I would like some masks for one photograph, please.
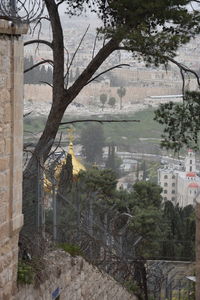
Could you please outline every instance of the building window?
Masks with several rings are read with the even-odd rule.
[[[164,175],[164,179],[167,179],[169,177],[166,175]]]
[[[164,190],[164,194],[167,194],[167,190]]]
[[[165,181],[164,186],[168,186],[168,182],[167,184]]]
[[[172,187],[175,187],[175,183],[172,183]]]
[[[167,201],[168,200],[167,197],[164,197],[164,201]]]
[[[175,201],[175,197],[172,197],[172,201]]]
[[[192,166],[190,166],[190,173],[192,170]]]
[[[192,160],[190,160],[190,164],[192,164]]]
[[[175,175],[174,176],[173,174],[172,179],[175,179]]]
[[[175,194],[175,190],[172,190],[172,194]]]

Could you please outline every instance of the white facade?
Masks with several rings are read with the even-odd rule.
[[[179,206],[183,207],[189,205],[194,205],[195,198],[199,189],[200,191],[200,178],[198,175],[197,177],[196,168],[195,153],[191,150],[189,150],[187,155],[185,159],[184,165],[183,167],[177,166],[166,166],[162,169],[158,169],[158,184],[163,188],[162,195],[164,201],[171,201],[175,204],[179,204]]]

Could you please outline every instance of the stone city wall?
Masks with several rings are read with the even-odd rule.
[[[46,259],[46,264],[47,268],[43,274],[47,273],[50,277],[36,289],[33,285],[24,285],[19,286],[19,292],[12,300],[45,300],[58,299],[56,296],[60,295],[59,300],[136,300],[137,298],[133,295],[129,293],[112,278],[87,262],[81,257],[73,257],[61,250],[59,250],[51,253]]]
[[[20,34],[27,31],[22,27],[11,26],[11,22],[4,20],[0,20],[0,300],[10,300],[12,292],[15,288],[18,256],[18,237],[19,231],[23,223],[22,206],[22,147],[23,125],[23,43]]]

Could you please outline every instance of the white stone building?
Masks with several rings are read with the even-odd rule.
[[[194,205],[195,198],[199,189],[200,191],[200,178],[197,174],[196,165],[195,154],[192,150],[188,150],[188,153],[186,157],[183,165],[179,165],[164,166],[164,168],[158,170],[158,184],[163,188],[162,195],[164,201],[171,201],[175,204],[179,204],[179,206],[183,207],[189,205]]]

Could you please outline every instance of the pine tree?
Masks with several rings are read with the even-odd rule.
[[[105,94],[101,94],[100,97],[100,101],[102,105],[102,111],[103,111],[105,104],[107,100],[107,95]]]
[[[126,89],[123,87],[119,87],[121,88],[117,89],[117,93],[120,99],[120,111],[122,108],[122,99],[125,95],[126,93]]]
[[[102,126],[98,124],[89,124],[82,130],[80,138],[80,142],[82,145],[82,152],[88,162],[93,163],[95,162],[100,163],[102,160],[104,142],[105,140]]]

